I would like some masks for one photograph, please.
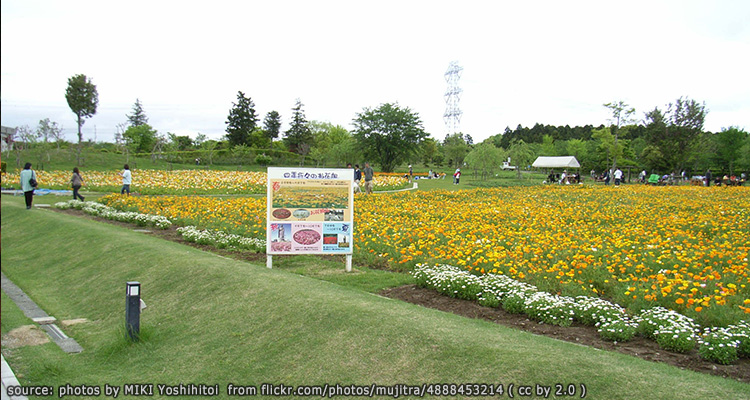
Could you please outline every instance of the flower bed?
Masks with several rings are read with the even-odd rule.
[[[708,360],[724,364],[733,362],[739,357],[750,357],[750,325],[746,321],[724,328],[707,328],[702,335],[695,321],[674,311],[659,307],[644,310],[638,315],[629,315],[624,308],[600,298],[581,296],[574,298],[550,294],[539,290],[534,286],[497,274],[476,275],[455,266],[418,264],[412,273],[417,284],[453,297],[476,301],[489,306],[502,306],[507,312],[522,313],[537,321],[555,325],[568,326],[575,321],[587,325],[595,325],[602,339],[619,342],[631,340],[637,333],[654,340],[666,351],[687,352],[698,346],[700,356]]]
[[[267,172],[239,171],[196,170],[162,170],[132,169],[132,175],[133,179],[132,190],[144,194],[169,194],[173,195],[196,194],[265,194],[267,187]],[[82,171],[84,182],[83,190],[105,192],[119,192],[122,185],[122,179],[117,169],[112,171]],[[70,180],[72,172],[59,170],[52,171],[36,171],[40,187],[52,189],[70,189]],[[391,176],[380,176],[373,179],[374,190],[390,190],[404,188],[407,183],[407,179]],[[3,187],[18,185],[19,179],[18,173],[7,173],[0,176]]]
[[[107,219],[136,224],[142,226],[149,226],[161,229],[169,229],[173,224],[168,218],[158,215],[144,214],[131,211],[119,211],[106,205],[91,201],[83,202],[75,200],[68,201],[55,203],[54,207],[61,209],[68,209],[72,208],[84,211],[88,214]],[[194,243],[211,245],[218,248],[231,248],[252,250],[258,252],[265,252],[265,240],[251,237],[245,237],[228,233],[218,230],[202,230],[192,226],[176,228],[179,234],[186,240]]]

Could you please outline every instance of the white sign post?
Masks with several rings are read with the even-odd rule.
[[[283,255],[308,254],[346,254],[346,271],[350,272],[352,267],[353,209],[353,181],[354,173],[353,169],[297,168],[283,168],[269,167],[267,174],[267,267],[272,269],[272,256],[276,254]]]

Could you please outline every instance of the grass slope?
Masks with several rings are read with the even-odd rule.
[[[267,382],[294,385],[334,384],[459,383],[464,382],[525,385],[586,384],[589,398],[730,399],[746,398],[750,385],[558,341],[385,298],[362,291],[278,270],[228,259],[115,226],[40,209],[26,211],[20,198],[2,197],[2,271],[46,311],[59,319],[88,318],[91,322],[69,327],[66,332],[86,349],[82,354],[66,355],[53,344],[2,351],[24,384],[45,385],[82,384],[93,385],[137,383],[192,383],[219,384],[224,398],[227,383],[259,386]],[[141,281],[143,298],[148,305],[141,319],[143,341],[133,344],[124,339],[124,288],[127,280]],[[9,325],[23,323],[4,296],[1,315],[11,314]],[[13,328],[3,321],[3,331]]]

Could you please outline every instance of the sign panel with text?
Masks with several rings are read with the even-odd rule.
[[[268,167],[267,209],[267,254],[352,254],[353,202],[353,181],[354,171],[350,169],[302,168],[280,168]]]

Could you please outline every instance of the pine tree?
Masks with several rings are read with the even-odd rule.
[[[227,139],[232,146],[239,145],[250,145],[251,134],[257,126],[258,119],[254,107],[256,106],[250,98],[245,96],[243,92],[238,91],[237,99],[237,103],[233,103],[233,107],[230,111],[226,122],[227,126]]]
[[[270,111],[266,116],[264,120],[264,130],[266,137],[272,140],[278,138],[280,133],[281,123],[281,118],[280,114],[276,111]]]
[[[289,150],[298,154],[305,155],[309,150],[313,143],[314,136],[305,117],[302,107],[303,105],[300,99],[297,99],[296,105],[293,109],[293,114],[290,128],[286,131],[284,140]]]
[[[133,115],[126,115],[130,123],[130,126],[137,127],[137,126],[146,125],[148,122],[148,117],[146,116],[141,103],[137,98],[136,102],[133,107]]]

